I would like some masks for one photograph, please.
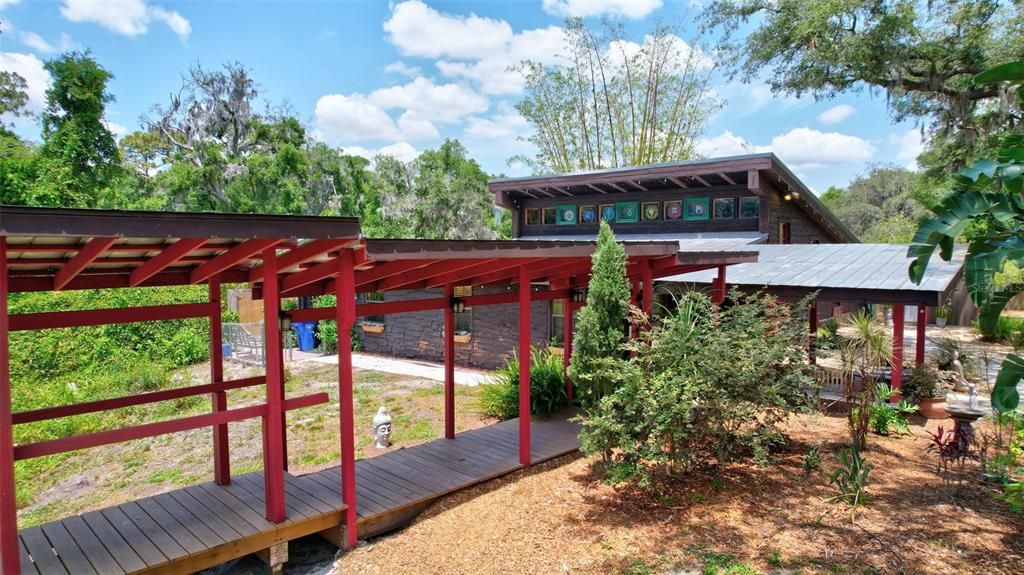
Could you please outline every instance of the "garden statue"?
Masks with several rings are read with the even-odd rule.
[[[390,446],[390,439],[392,432],[392,418],[385,407],[381,406],[378,410],[372,421],[376,442],[376,447],[382,449]]]
[[[964,375],[964,369],[960,359],[960,355],[958,350],[953,350],[953,360],[951,364],[953,371],[957,374],[957,378],[952,391],[964,392],[969,390],[966,379]]]
[[[969,408],[974,409],[978,409],[978,396],[975,383],[968,383],[969,393]]]

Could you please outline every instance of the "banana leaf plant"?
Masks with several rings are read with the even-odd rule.
[[[1024,135],[1012,134],[1004,137],[995,159],[981,160],[962,170],[953,177],[953,190],[933,210],[935,215],[922,221],[908,249],[910,279],[917,283],[922,280],[930,260],[937,249],[942,260],[949,261],[953,255],[956,240],[973,223],[980,223],[967,249],[964,271],[965,284],[974,303],[979,309],[979,326],[983,334],[991,335],[1005,306],[1013,296],[1024,291],[1024,284],[997,285],[995,277],[1008,261],[1024,269],[1024,198],[1021,194],[1024,181]],[[1001,412],[1016,410],[1020,400],[1017,385],[1024,376],[1024,358],[1010,353],[1003,363],[992,394],[992,407]],[[1018,108],[1024,110],[1024,61],[1015,61],[988,70],[974,77],[977,84],[1005,83],[1016,96]]]

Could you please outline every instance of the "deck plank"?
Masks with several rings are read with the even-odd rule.
[[[34,559],[38,569],[44,573],[63,574],[69,573],[56,554],[50,542],[46,537],[43,531],[38,527],[33,527],[21,531],[21,539],[28,551]]]
[[[244,539],[248,535],[256,534],[256,530],[247,524],[241,524],[236,521],[231,525],[211,510],[205,501],[199,501],[188,492],[183,490],[177,490],[167,493],[202,522],[207,528],[220,535],[225,542],[230,542],[240,538]]]
[[[61,521],[81,551],[98,573],[105,575],[110,574],[123,575],[124,570],[114,557],[105,547],[92,531],[81,516],[74,516]]]
[[[198,538],[188,528],[169,512],[165,509],[153,498],[149,497],[135,502],[142,513],[149,517],[155,522],[169,535],[190,555],[206,550],[207,546]],[[128,514],[133,517],[138,517],[134,510],[129,509]],[[140,517],[140,521],[145,520]]]
[[[188,552],[166,529],[167,525],[162,525],[149,516],[136,502],[130,502],[116,508],[123,514],[140,530],[144,533],[147,537],[163,554],[169,561],[188,556]],[[175,521],[169,517],[170,521]]]
[[[143,570],[147,567],[146,563],[108,521],[104,517],[100,511],[94,511],[83,514],[81,517],[107,550],[111,554],[126,573],[131,573]]]
[[[434,492],[427,487],[402,475],[394,474],[378,466],[372,459],[365,460],[362,466],[377,476],[382,477],[394,484],[396,484],[413,494],[418,498],[431,495]]]
[[[209,527],[182,505],[168,493],[153,496],[152,500],[170,514],[198,540],[207,548],[228,542]]]
[[[19,549],[21,568],[21,575],[38,575],[39,572],[28,551],[23,540],[19,536]]]
[[[191,486],[178,492],[180,501],[185,505],[186,495],[191,496],[199,508],[192,512],[200,517],[212,528],[222,524],[236,531],[243,539],[257,534],[265,530],[270,530],[274,528],[261,529],[254,526],[233,510],[202,489],[197,486]],[[225,538],[229,537],[233,540],[237,539],[228,532],[220,531],[227,534]]]
[[[148,566],[153,567],[166,563],[169,559],[132,520],[118,506],[100,511],[102,515]]]
[[[62,522],[57,521],[40,526],[60,558],[65,567],[75,574],[96,575],[96,570],[74,540]]]
[[[277,529],[276,525],[268,521],[261,512],[255,510],[249,506],[246,502],[239,499],[223,486],[218,485],[212,482],[206,482],[195,487],[215,498],[222,504],[228,507],[235,513],[259,531],[271,531]]]
[[[256,501],[258,506],[253,509],[266,516],[266,509],[264,485],[262,481],[257,482],[250,474],[234,477],[230,486],[223,486],[241,499],[243,494],[248,497],[247,501]],[[308,518],[313,510],[300,501],[295,501],[291,498],[285,498],[286,516],[291,520],[298,520]]]

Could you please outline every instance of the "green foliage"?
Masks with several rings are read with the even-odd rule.
[[[934,365],[926,362],[920,366],[913,368],[911,376],[903,382],[900,390],[903,396],[909,403],[916,404],[925,399],[941,397],[941,390],[938,371]]]
[[[871,243],[907,243],[913,236],[917,220],[926,214],[926,210],[914,196],[914,190],[922,185],[922,176],[906,169],[893,166],[872,166],[867,173],[854,179],[846,189],[832,188],[821,197],[822,202],[853,234],[863,241]]]
[[[909,433],[909,426],[906,416],[917,411],[916,406],[902,399],[896,406],[889,402],[898,394],[886,383],[877,383],[875,390],[876,401],[870,408],[869,425],[874,432],[880,435],[902,434]]]
[[[620,380],[618,361],[622,353],[621,347],[627,337],[627,318],[629,311],[630,288],[626,276],[626,256],[624,248],[615,241],[614,234],[608,224],[602,220],[597,240],[597,247],[592,257],[592,272],[587,294],[587,305],[578,312],[573,339],[573,350],[569,372],[580,400],[585,407],[592,407],[606,395],[612,392],[616,382]]]
[[[806,473],[809,473],[813,471],[817,471],[821,469],[821,450],[819,445],[808,445],[806,451],[803,463],[803,468]]]
[[[700,49],[691,49],[679,40],[680,31],[670,26],[658,25],[647,33],[641,50],[627,51],[625,29],[620,25],[605,23],[602,30],[591,29],[581,18],[569,18],[565,25],[565,58],[556,66],[527,61],[520,67],[525,77],[525,96],[516,106],[517,111],[535,128],[528,140],[538,149],[535,158],[516,157],[539,173],[557,173],[684,160],[695,157],[695,141],[703,132],[708,121],[721,105],[710,88],[711,69],[708,55]]]
[[[983,222],[985,226],[977,228],[967,251],[964,276],[968,291],[979,310],[979,327],[985,335],[992,336],[997,326],[1001,312],[1012,297],[1024,289],[1024,284],[996,285],[996,274],[1003,271],[1008,261],[1019,268],[1024,266],[1024,200],[1021,195],[1024,188],[1024,136],[1011,134],[1003,138],[995,159],[981,160],[958,172],[953,179],[953,191],[934,208],[935,216],[922,222],[908,250],[908,256],[913,259],[909,269],[911,280],[921,282],[932,255],[938,250],[941,258],[948,261],[952,258],[956,239],[974,223]],[[1009,354],[1004,362],[992,394],[993,407],[1000,411],[1013,411],[1020,402],[1016,385],[1024,375],[1024,360],[1015,354]],[[992,81],[996,78],[1009,84],[1008,88],[1016,90],[1019,105],[1024,105],[1024,73],[1021,66],[1008,66],[988,75],[982,74],[976,79],[979,83]]]
[[[989,327],[987,332],[983,331],[983,338],[987,340],[1002,343],[1008,343],[1019,341],[1024,335],[1024,318],[1004,316],[999,316],[996,320],[994,325]],[[975,325],[982,332],[980,322]]]
[[[567,399],[562,360],[562,356],[546,348],[532,348],[530,354],[530,378],[531,414],[545,418],[565,406]],[[480,403],[483,413],[487,416],[505,420],[518,417],[519,411],[519,360],[514,357],[497,370],[492,381],[481,389]]]
[[[818,349],[825,350],[837,349],[840,344],[840,337],[838,333],[839,323],[836,318],[830,318],[820,323],[816,331],[815,345]]]
[[[760,572],[755,569],[748,564],[737,560],[733,554],[729,553],[722,553],[711,551],[704,551],[700,553],[703,564],[701,571],[701,575],[760,575]]]
[[[895,122],[915,118],[929,123],[930,149],[922,160],[946,173],[954,172],[987,146],[993,135],[1014,128],[1019,111],[998,102],[1002,92],[995,86],[975,83],[973,76],[994,65],[1019,58],[1024,49],[1024,39],[1019,32],[1024,22],[1020,3],[983,0],[968,2],[937,0],[928,2],[857,0],[820,1],[715,0],[704,7],[704,26],[722,31],[721,47],[736,65],[732,74],[746,78],[764,78],[773,91],[798,95],[809,94],[820,100],[865,89],[883,91]],[[978,83],[992,78],[1007,79],[1009,69],[980,79]]]
[[[851,505],[851,517],[855,516],[858,506],[867,501],[867,482],[872,467],[861,455],[856,446],[852,446],[847,450],[842,450],[835,455],[839,465],[830,477],[830,482],[838,491],[837,495],[824,499],[826,503],[841,501]]]
[[[666,467],[683,470],[760,453],[763,459],[782,437],[776,426],[791,413],[811,405],[804,390],[814,382],[804,358],[805,324],[793,309],[806,309],[807,301],[789,307],[764,294],[749,296],[733,293],[734,305],[719,312],[704,294],[686,293],[676,308],[636,342],[624,346],[633,353],[627,360],[617,353],[607,367],[613,390],[584,414],[581,438],[583,453],[604,455],[610,480],[633,480],[644,486],[652,485],[655,471]]]

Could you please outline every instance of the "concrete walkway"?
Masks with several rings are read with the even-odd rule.
[[[353,367],[359,369],[421,378],[444,382],[444,368],[443,364],[418,360],[404,359],[358,352],[352,352]],[[474,386],[488,382],[492,376],[489,372],[467,368],[457,367],[455,371],[455,383],[459,385]],[[329,364],[338,365],[338,355],[312,357],[306,360]]]

